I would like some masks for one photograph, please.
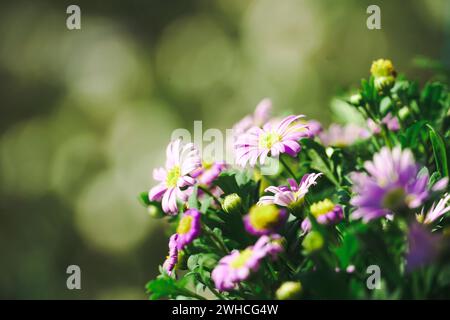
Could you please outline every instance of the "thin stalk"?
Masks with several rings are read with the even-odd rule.
[[[218,206],[221,206],[221,203],[219,199],[214,195],[206,188],[203,186],[199,185],[198,188],[211,197],[216,202]]]
[[[296,176],[291,169],[283,159],[280,155],[279,159],[282,164],[284,167],[292,177],[295,181],[296,180]]]
[[[207,225],[203,224],[202,227],[205,232],[218,247],[219,249],[223,251],[227,254],[231,253],[230,252],[223,241],[223,240],[218,237]]]

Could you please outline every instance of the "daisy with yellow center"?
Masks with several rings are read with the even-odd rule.
[[[275,204],[283,207],[287,207],[293,214],[299,213],[302,206],[304,202],[304,198],[308,192],[310,187],[316,184],[316,180],[323,174],[319,173],[307,174],[303,176],[298,184],[294,179],[287,179],[289,186],[270,186],[264,190],[273,194],[274,195],[267,195],[260,198],[257,205]]]
[[[272,204],[265,205],[256,205],[251,208],[249,212],[244,218],[244,223],[246,230],[250,233],[254,235],[261,235],[273,233],[284,223],[287,217],[287,211],[284,209],[280,209],[276,206]]]
[[[244,167],[248,164],[254,168],[258,160],[261,165],[265,164],[267,157],[277,157],[281,154],[285,153],[293,157],[297,155],[301,148],[298,141],[303,137],[307,136],[307,125],[298,121],[304,115],[292,115],[280,120],[267,122],[262,128],[257,126],[252,127],[246,132],[238,137],[235,145],[236,157],[236,161],[240,166]]]
[[[165,167],[158,168],[153,171],[153,176],[155,180],[159,181],[159,184],[150,190],[148,196],[150,201],[161,201],[163,211],[168,214],[176,214],[178,210],[177,200],[183,201],[187,201],[188,198],[196,181],[191,175],[201,164],[199,153],[192,143],[185,144],[179,139],[171,142],[168,146],[166,151],[167,157]]]
[[[268,257],[274,260],[283,249],[279,242],[281,237],[275,234],[270,236],[265,235],[260,237],[254,245],[248,247],[242,251],[234,250],[228,255],[222,258],[212,272],[211,276],[217,289],[221,291],[225,291],[234,289],[238,283],[247,279],[252,273],[258,271],[261,263],[264,258]]]
[[[333,203],[330,199],[327,198],[323,200],[314,203],[310,206],[310,210],[311,214],[319,224],[328,225],[333,225],[339,222],[344,218],[343,213],[342,207]],[[301,227],[304,232],[309,232],[312,227],[311,222],[309,218],[305,218],[302,222]]]
[[[177,241],[177,245],[178,251],[182,249],[200,235],[201,228],[201,224],[200,220],[201,214],[197,209],[190,209],[185,211],[179,222],[176,232],[178,236]]]

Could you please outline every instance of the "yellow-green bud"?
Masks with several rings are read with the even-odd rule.
[[[396,73],[393,65],[391,61],[386,59],[378,59],[372,63],[370,71],[374,79],[374,84],[377,90],[381,90],[392,87],[395,82]]]
[[[406,107],[401,108],[398,113],[399,117],[401,120],[405,120],[410,114],[410,112],[409,108],[405,106]]]
[[[289,282],[285,282],[277,289],[276,294],[276,298],[279,300],[291,300],[295,299],[299,297],[302,291],[302,286],[300,282],[288,281]]]
[[[155,219],[161,218],[165,215],[164,214],[157,206],[153,205],[148,205],[147,209],[148,213],[152,218],[157,218]]]
[[[304,248],[307,253],[312,253],[319,250],[323,247],[324,243],[324,239],[320,232],[316,231],[313,230],[307,234],[302,243],[303,248]]]
[[[370,71],[373,76],[376,77],[391,76],[395,76],[395,72],[394,67],[391,60],[385,59],[378,59],[372,63]]]
[[[234,193],[233,194],[227,195],[224,200],[222,206],[223,210],[228,213],[240,212],[242,203],[242,199],[241,198],[238,194]]]
[[[362,97],[359,93],[357,93],[352,95],[351,95],[349,100],[351,104],[355,105],[359,105],[361,101]]]
[[[391,88],[395,82],[395,78],[392,76],[384,76],[382,77],[378,77],[374,78],[374,84],[376,89],[380,91],[386,88]]]

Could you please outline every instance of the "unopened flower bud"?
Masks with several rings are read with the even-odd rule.
[[[228,213],[240,212],[242,203],[242,199],[241,198],[238,194],[234,193],[225,197],[225,198],[222,205],[223,210]]]
[[[153,218],[158,219],[163,217],[164,215],[164,214],[157,206],[153,205],[148,205],[147,208],[148,214]]]
[[[324,243],[324,240],[322,235],[317,231],[311,231],[311,232],[307,234],[302,243],[303,248],[304,248],[307,253],[312,253],[319,250],[323,247]]]
[[[370,71],[374,79],[374,84],[377,90],[381,90],[392,87],[395,82],[396,73],[393,65],[391,61],[386,59],[378,59],[372,63]]]
[[[298,298],[300,295],[302,290],[302,286],[300,282],[288,281],[289,282],[285,282],[277,289],[276,294],[276,298],[279,300],[292,300]]]
[[[358,93],[351,95],[349,99],[350,103],[357,106],[359,105],[362,99],[361,95]]]
[[[405,106],[406,107],[401,108],[398,113],[399,118],[402,120],[404,120],[409,117],[410,113],[410,112],[409,108]]]

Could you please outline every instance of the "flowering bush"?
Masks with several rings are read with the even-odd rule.
[[[364,126],[354,123],[344,125],[332,124],[327,131],[317,121],[305,119],[303,115],[271,117],[271,101],[265,98],[257,107],[255,113],[244,118],[233,127],[235,162],[231,163],[203,161],[195,145],[176,140],[169,143],[165,168],[154,169],[154,179],[160,183],[139,197],[154,216],[166,216],[173,229],[168,246],[168,257],[162,264],[159,276],[146,286],[151,298],[194,299],[217,298],[222,299],[381,298],[450,298],[450,197],[448,193],[450,120],[448,92],[445,83],[429,82],[420,90],[416,83],[396,74],[392,61],[380,59],[372,63],[370,80],[362,80],[360,90],[345,100],[348,107],[358,111],[367,122]],[[261,167],[269,162],[281,164],[275,174],[265,175]]]

